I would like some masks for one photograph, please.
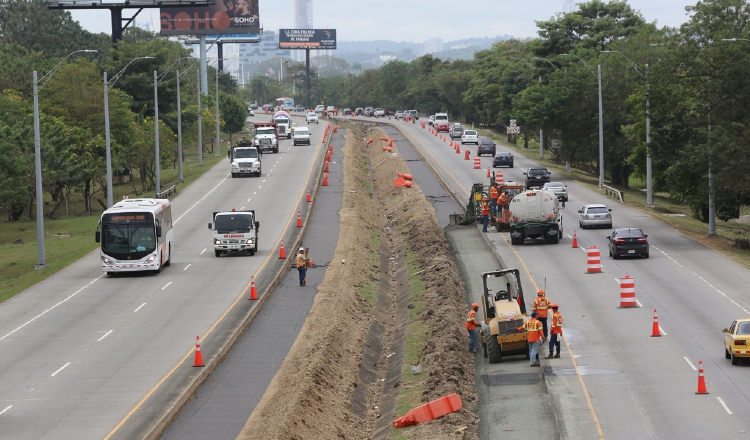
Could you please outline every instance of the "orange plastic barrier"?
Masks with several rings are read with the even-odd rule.
[[[587,273],[602,273],[602,266],[600,263],[600,253],[599,249],[595,246],[590,246],[587,250]]]
[[[398,178],[393,180],[396,187],[405,186],[406,182],[403,178]]]
[[[401,417],[392,422],[393,428],[399,428],[407,426],[412,426],[421,423],[427,422],[444,416],[451,413],[458,411],[462,408],[462,402],[458,394],[453,393],[420,406],[411,410]]]
[[[412,182],[407,180],[406,182],[405,180],[405,185],[403,185],[407,188],[411,188],[412,186]]]
[[[473,168],[476,169],[481,169],[481,158],[478,156],[477,155],[474,159],[474,164]],[[466,151],[468,152],[469,150],[467,149]]]
[[[398,173],[397,175],[402,178],[406,180],[413,180],[413,176],[409,174],[402,173]]]
[[[373,140],[371,137],[366,143],[366,145],[368,145],[372,143],[373,141]]]
[[[636,298],[635,286],[634,279],[627,275],[620,278],[620,308],[628,308],[637,307]],[[657,325],[656,329],[658,330],[658,326],[656,318],[656,309],[655,311],[655,324]],[[660,334],[656,335],[660,337]]]

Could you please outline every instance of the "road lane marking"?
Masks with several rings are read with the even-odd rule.
[[[146,303],[141,304],[138,308],[137,307],[134,311],[134,313],[141,309],[142,307],[146,305]]]
[[[98,342],[102,341],[105,338],[114,331],[112,330],[109,331],[96,341]]]
[[[667,334],[663,329],[660,324],[658,327],[661,335],[662,335],[666,336]]]
[[[70,365],[70,362],[68,362],[52,374],[51,373],[51,377],[53,377],[55,376],[65,368]]]
[[[251,200],[252,199],[248,199],[247,202],[250,202]]]
[[[244,210],[245,208],[245,206],[241,207],[241,210]]]
[[[637,300],[639,299],[636,299],[636,303],[637,303],[639,307],[643,307],[643,305]]]
[[[36,316],[15,329],[10,332],[4,336],[0,338],[0,342],[1,341],[18,331],[37,319],[51,311],[60,305],[66,302],[91,285],[96,281],[101,278],[105,274],[101,274],[100,276],[96,278],[86,285],[80,288],[80,289],[61,301],[49,308],[45,310]]]
[[[192,264],[188,264],[183,270],[184,271],[188,269],[191,265]]]
[[[195,346],[191,346],[190,350],[185,354],[183,358],[150,389],[146,394],[123,418],[109,433],[103,440],[109,440],[133,415],[161,386],[167,379],[171,377],[174,373],[195,351]],[[254,280],[252,278],[236,299],[205,333],[201,338],[204,344],[207,338],[215,329],[237,305],[241,300],[247,297],[246,294]],[[272,258],[276,260],[276,248],[274,248],[274,252],[270,253],[259,267],[255,274],[257,276]],[[283,238],[290,228],[292,221],[296,219],[295,212],[298,209],[294,208],[290,216],[287,223],[283,230],[281,237]],[[306,195],[306,187],[303,187],[298,197],[297,207],[302,206],[303,197]],[[309,168],[307,179],[309,182],[314,167]],[[320,153],[321,145],[315,155],[316,158]]]
[[[163,290],[167,288],[168,286],[172,284],[171,280],[170,282],[168,282],[164,287],[163,286],[161,290]]]
[[[7,406],[4,410],[0,411],[0,415],[4,414],[6,412],[14,406],[12,405]]]
[[[207,249],[204,248],[199,254],[200,255],[202,255]]]
[[[227,180],[231,174],[227,174],[224,179],[220,181],[217,185],[196,202],[181,215],[175,220],[174,220],[173,224],[175,224],[191,210],[207,197],[219,187],[223,182]]]
[[[717,399],[724,408],[728,414],[732,415],[733,414],[723,400],[719,397],[717,397]]]
[[[696,368],[692,363],[687,357],[683,357],[683,358],[695,372],[696,371],[698,370]]]

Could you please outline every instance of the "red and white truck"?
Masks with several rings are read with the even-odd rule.
[[[257,149],[262,152],[271,151],[269,152],[278,153],[279,149],[278,145],[279,139],[278,125],[274,122],[258,122],[254,124],[255,137],[254,135],[254,144]]]

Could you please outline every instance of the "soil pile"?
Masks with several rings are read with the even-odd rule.
[[[380,140],[365,147],[362,137],[377,139],[387,136],[381,129],[351,125],[344,150],[344,202],[340,213],[341,231],[334,257],[318,290],[313,307],[292,349],[243,429],[239,439],[353,439],[388,438],[380,417],[401,417],[408,409],[452,393],[458,393],[463,402],[463,410],[431,422],[399,430],[404,439],[478,439],[473,407],[476,403],[474,355],[467,351],[468,338],[464,325],[466,295],[433,208],[414,181],[412,188],[396,187],[394,181],[398,173],[410,173],[401,157],[382,150]],[[376,368],[380,379],[387,375],[389,359],[400,359],[394,384],[380,380],[364,384],[360,372],[369,332],[374,328],[386,335],[396,335],[407,324],[404,341],[386,338]],[[406,289],[409,299],[406,324],[395,318],[403,304],[392,298],[390,319],[376,316],[369,285],[377,296],[394,295],[377,282],[382,278],[389,279],[395,290]],[[382,264],[390,260],[408,262],[408,287],[394,274],[394,264]],[[387,413],[383,406],[384,396],[393,394],[399,405],[395,415]],[[354,395],[364,396],[364,411],[353,411]],[[410,364],[418,362],[422,373],[413,376]],[[378,319],[384,326],[369,326]]]

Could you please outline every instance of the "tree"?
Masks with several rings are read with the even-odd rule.
[[[220,111],[223,122],[223,129],[229,136],[229,140],[231,144],[233,134],[242,131],[244,127],[248,113],[247,107],[237,98],[231,95],[224,93],[220,93]]]

